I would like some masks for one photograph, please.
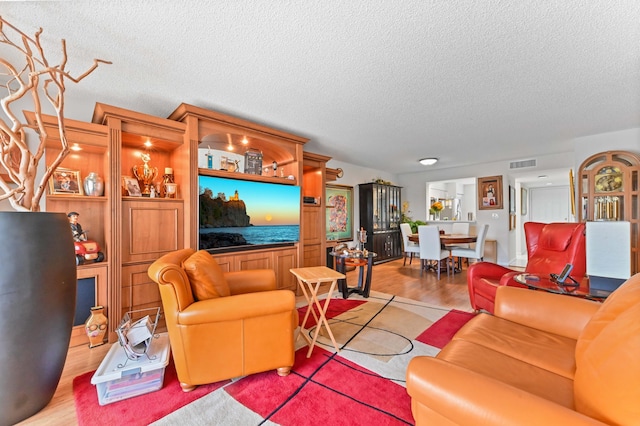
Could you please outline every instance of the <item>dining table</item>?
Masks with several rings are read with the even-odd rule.
[[[456,244],[470,243],[474,243],[478,240],[476,235],[460,234],[442,234],[441,232],[440,237],[441,244],[444,246]],[[407,237],[411,242],[419,243],[419,237],[417,233],[415,234],[411,234]]]
[[[477,242],[477,235],[459,234],[447,234],[440,232],[440,240],[442,248],[444,249],[448,246],[459,244],[466,244],[473,243]],[[419,244],[419,236],[416,232],[416,234],[411,234],[408,236],[408,240]],[[458,267],[455,266],[455,262],[453,262],[453,259],[449,259],[454,266],[453,271],[454,273],[462,271],[462,267],[460,263]]]

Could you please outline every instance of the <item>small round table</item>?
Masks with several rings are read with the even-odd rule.
[[[369,297],[371,282],[373,260],[378,254],[369,251],[365,252],[354,251],[336,252],[333,251],[328,254],[335,257],[335,266],[337,271],[345,275],[347,266],[352,266],[359,267],[359,273],[358,286],[349,288],[345,278],[338,280],[338,288],[342,293],[343,299],[347,299],[350,293],[357,293],[366,298]],[[364,270],[366,266],[366,278],[364,275]]]

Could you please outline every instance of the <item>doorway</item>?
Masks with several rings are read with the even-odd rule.
[[[524,267],[527,263],[526,239],[524,232],[524,223],[530,221],[547,223],[554,222],[572,222],[576,220],[571,211],[571,191],[569,183],[569,169],[555,170],[531,172],[530,176],[522,176],[515,179],[517,195],[516,200],[516,218],[515,243],[516,249],[512,256],[510,265]]]

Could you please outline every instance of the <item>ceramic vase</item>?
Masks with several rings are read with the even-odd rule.
[[[74,318],[77,280],[74,247],[67,216],[62,213],[38,212],[0,212],[0,257],[3,261],[0,270],[0,334],[2,341],[0,348],[0,364],[2,368],[0,375],[0,425],[13,425],[35,414],[49,403],[58,385],[67,355]]]
[[[91,196],[102,196],[104,193],[104,182],[102,178],[95,172],[90,172],[84,180],[84,190],[86,195]]]
[[[107,330],[108,319],[104,314],[104,306],[95,306],[90,309],[90,315],[85,324],[85,330],[89,340],[89,347],[92,348],[104,344],[104,340]]]

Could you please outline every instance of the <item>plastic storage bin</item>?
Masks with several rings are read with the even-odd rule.
[[[169,361],[170,348],[168,334],[162,333],[154,337],[146,355],[137,360],[128,359],[122,347],[116,343],[110,349],[107,355],[94,374],[90,382],[96,386],[100,406],[162,389],[165,369]]]

